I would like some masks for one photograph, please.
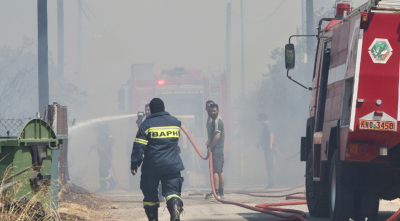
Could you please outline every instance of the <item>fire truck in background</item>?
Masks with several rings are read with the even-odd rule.
[[[306,126],[306,136],[301,138],[301,161],[306,161],[306,194],[309,211],[312,216],[319,217],[329,216],[331,220],[340,221],[352,219],[358,221],[377,220],[380,199],[392,200],[400,197],[400,131],[399,127],[400,113],[400,34],[399,30],[400,16],[400,0],[369,0],[367,3],[353,10],[349,1],[336,2],[337,10],[336,18],[324,18],[319,23],[317,38],[318,40],[312,83],[309,110],[309,116]],[[295,55],[294,47],[289,38],[289,44],[285,46],[285,58],[288,78],[294,80],[289,75],[289,70],[294,68]],[[328,21],[327,25],[321,26],[323,21]]]
[[[153,69],[155,64],[133,64],[131,69],[132,73],[131,78],[128,82],[128,113],[133,114],[144,111],[145,104],[149,103],[151,99],[156,97],[161,98],[164,102],[166,111],[181,120],[183,126],[187,128],[192,135],[193,141],[203,147],[202,151],[206,153],[206,143],[207,139],[206,122],[208,117],[205,110],[205,101],[212,100],[219,105],[220,114],[223,120],[225,129],[225,152],[226,158],[229,158],[229,133],[228,96],[227,77],[225,73],[217,73],[211,76],[203,70],[194,68],[186,68],[180,67],[164,70],[159,74],[155,75]],[[186,170],[185,169],[184,177],[188,175],[187,172],[191,172],[198,171],[197,165],[193,165],[194,159],[190,161],[192,150],[188,140],[182,135],[179,144],[181,151],[181,157],[184,162]],[[137,128],[135,122],[136,119],[131,119],[129,123],[130,134],[135,134]],[[120,110],[124,110],[124,102],[125,98],[119,98],[120,102]],[[119,97],[125,93],[121,87]],[[185,180],[186,186],[189,182],[188,177]],[[207,171],[208,167],[204,167],[202,171]],[[128,144],[131,148],[133,144]]]

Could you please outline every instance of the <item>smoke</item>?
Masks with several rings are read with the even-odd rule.
[[[115,140],[112,150],[112,163],[115,168],[120,184],[139,191],[139,180],[130,174],[130,156],[137,129],[135,111],[145,111],[144,105],[150,102],[146,85],[134,85],[132,79],[132,63],[154,64],[154,72],[145,77],[152,78],[163,70],[178,67],[202,69],[204,75],[217,76],[225,71],[225,63],[227,6],[228,0],[218,1],[207,0],[195,1],[128,1],[83,0],[81,4],[76,1],[64,1],[64,45],[64,74],[58,73],[55,56],[58,52],[57,1],[48,1],[48,18],[50,101],[68,106],[68,119],[79,119],[75,125],[69,127],[68,147],[70,175],[73,181],[93,190],[99,186],[99,168],[105,165],[94,147],[103,143],[96,129],[102,122],[108,126],[108,132]],[[215,83],[204,87],[204,94],[208,89],[207,96],[191,92],[200,90],[199,85],[189,88],[191,93],[179,93],[186,90],[185,79],[171,89],[175,93],[160,93],[153,95],[163,99],[167,111],[173,116],[182,116],[182,125],[192,128],[191,133],[202,152],[206,151],[207,132],[205,128],[207,116],[204,110],[205,100],[211,99],[220,105],[223,122],[230,132],[230,142],[226,141],[226,162],[224,169],[228,188],[240,184],[255,183],[260,186],[268,181],[263,150],[256,148],[260,135],[261,124],[257,120],[257,113],[265,112],[275,128],[275,138],[280,152],[287,158],[299,152],[300,137],[304,136],[310,93],[287,79],[283,61],[283,48],[289,36],[305,29],[300,1],[245,1],[244,7],[245,87],[247,96],[241,98],[241,40],[240,3],[234,0],[231,5],[231,57],[230,94],[222,98],[208,92],[212,89],[219,90]],[[0,36],[0,76],[0,117],[14,116],[29,117],[38,111],[37,100],[37,59],[36,55],[37,21],[36,2],[24,0],[20,1],[0,1],[0,23],[9,31]],[[208,180],[208,163],[199,159],[185,137],[180,138],[181,156],[186,169],[182,174],[186,175],[184,185],[191,187],[209,187],[203,176]],[[287,187],[299,184],[304,181],[304,164],[296,157],[289,161],[285,161],[277,156],[276,170],[279,175],[277,181]],[[294,78],[309,87],[312,71],[305,70],[305,46],[300,38],[296,43],[296,68],[290,72]],[[331,9],[334,0],[315,0],[315,25],[322,16],[329,17],[319,8]],[[118,92],[122,87],[126,93],[123,100],[125,105],[122,111]],[[367,1],[353,0],[354,8]],[[79,12],[84,16],[77,20]],[[314,62],[313,58],[308,58],[308,62]],[[24,36],[30,40],[23,42]],[[196,84],[204,81],[196,79]]]
[[[138,115],[136,114],[129,114],[127,115],[118,115],[106,117],[104,117],[93,119],[88,120],[78,123],[70,128],[69,129],[69,133],[73,132],[78,129],[81,128],[92,125],[93,124],[108,121],[122,119],[126,118],[135,117]]]

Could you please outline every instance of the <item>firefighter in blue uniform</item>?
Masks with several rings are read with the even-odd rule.
[[[158,98],[153,98],[150,103],[150,109],[151,113],[141,125],[137,133],[133,146],[131,157],[131,172],[134,176],[137,172],[137,168],[143,163],[141,171],[142,171],[140,187],[144,195],[143,205],[148,219],[152,221],[158,221],[158,208],[160,205],[157,188],[160,180],[162,184],[162,194],[166,199],[168,209],[171,216],[171,221],[178,221],[183,210],[183,203],[181,199],[181,190],[183,179],[180,172],[185,169],[179,155],[178,142],[180,134],[180,130],[181,122],[167,112],[166,113],[163,101]]]

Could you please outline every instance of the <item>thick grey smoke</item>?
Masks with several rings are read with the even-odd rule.
[[[261,126],[256,120],[258,112],[267,112],[276,126],[282,153],[289,157],[300,149],[300,136],[305,134],[304,128],[310,94],[286,79],[283,63],[280,57],[289,36],[304,30],[301,6],[305,1],[282,0],[270,1],[244,1],[245,51],[246,97],[241,97],[241,65],[240,0],[196,0],[192,1],[170,0],[147,1],[131,0],[82,0],[82,6],[76,1],[64,1],[65,43],[64,76],[58,76],[56,64],[57,44],[57,1],[48,1],[48,17],[50,101],[68,106],[69,120],[76,119],[77,124],[70,128],[70,175],[78,183],[90,189],[97,189],[99,159],[96,151],[90,148],[97,143],[96,126],[107,124],[114,139],[112,165],[121,186],[127,187],[131,181],[138,185],[138,178],[132,179],[129,173],[129,157],[137,128],[135,123],[137,111],[129,101],[142,94],[133,94],[129,89],[132,85],[131,67],[133,63],[154,63],[154,74],[159,74],[163,70],[177,67],[198,68],[210,75],[220,75],[225,69],[226,6],[229,1],[232,5],[232,31],[231,60],[232,66],[231,104],[232,115],[229,122],[232,126],[229,159],[226,163],[228,187],[240,183],[248,184],[260,178],[259,187],[268,180],[263,171],[265,162],[261,151],[255,148]],[[0,25],[4,31],[0,37],[0,117],[22,116],[29,117],[37,113],[37,24],[36,1],[26,0],[14,1],[0,1]],[[303,182],[304,166],[297,157],[287,162],[281,159],[277,161],[280,185],[289,186]],[[198,169],[199,165],[208,180],[208,164],[199,160],[189,145],[185,161],[189,168],[198,172],[189,176],[194,187],[205,187],[206,183]],[[166,101],[166,110],[178,116],[194,107],[186,107],[187,102],[164,94]],[[334,7],[334,0],[314,0],[314,5],[319,14]],[[302,72],[300,64],[294,76],[309,86],[311,73]],[[121,87],[125,92],[125,110],[119,111],[118,91]],[[202,99],[194,112],[186,115],[197,116],[204,114],[204,102]],[[367,0],[353,0],[353,6],[357,7]],[[285,89],[274,94],[271,88]],[[141,111],[150,100],[143,100]],[[78,20],[79,9],[82,14],[82,20]],[[83,28],[78,32],[79,23]],[[114,116],[101,118],[97,116]],[[199,143],[204,149],[205,144]],[[298,41],[296,47],[302,44]],[[83,58],[78,62],[77,57]]]

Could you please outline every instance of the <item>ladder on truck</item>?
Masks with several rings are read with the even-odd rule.
[[[353,10],[344,18],[344,20],[348,20],[358,14],[362,12],[366,12],[393,13],[399,13],[400,15],[400,0],[368,0],[368,2]]]

